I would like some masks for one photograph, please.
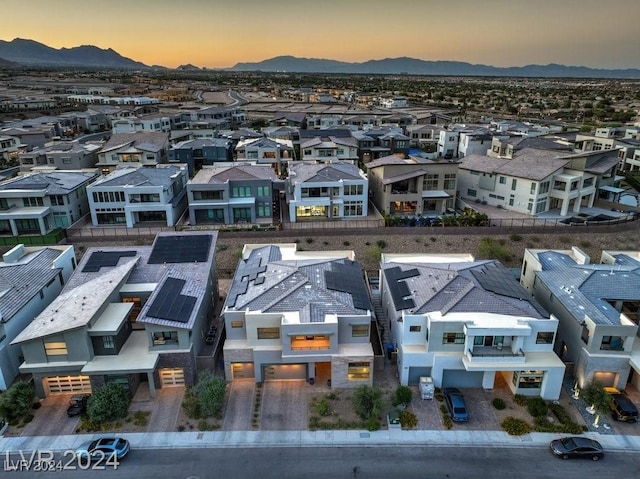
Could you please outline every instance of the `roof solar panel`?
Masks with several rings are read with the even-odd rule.
[[[415,304],[410,288],[404,280],[408,278],[420,275],[419,269],[415,268],[403,271],[398,267],[397,266],[383,270],[387,279],[387,283],[397,311],[414,308]]]
[[[181,235],[159,236],[155,242],[148,261],[149,264],[175,263],[206,262],[208,258],[212,240],[212,236],[208,234],[200,234],[198,235]]]
[[[348,293],[351,295],[354,307],[365,310],[371,310],[372,308],[361,268],[359,263],[346,260],[343,262],[335,262],[331,263],[331,270],[324,271],[325,284],[328,289]]]
[[[152,317],[180,322],[184,323],[188,322],[196,302],[196,297],[180,294],[186,282],[184,279],[171,278],[167,278],[164,283],[154,301],[150,306],[147,315]]]
[[[82,270],[82,272],[98,272],[103,267],[116,267],[121,257],[133,257],[137,255],[137,251],[97,251],[92,253]]]

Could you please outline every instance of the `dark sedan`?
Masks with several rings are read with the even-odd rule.
[[[600,443],[594,440],[580,436],[570,436],[551,441],[550,448],[554,455],[563,459],[576,458],[588,458],[597,461],[604,457],[604,452]]]

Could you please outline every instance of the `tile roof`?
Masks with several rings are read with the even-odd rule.
[[[246,310],[267,312],[300,312],[302,322],[323,322],[326,314],[350,315],[363,315],[372,310],[364,277],[360,264],[344,258],[321,258],[285,260],[279,255],[277,246],[272,245],[253,250],[249,257],[239,263],[223,310]],[[341,275],[350,270],[348,285],[334,283],[335,275]]]
[[[548,314],[513,277],[513,276],[500,262],[493,260],[458,263],[385,263],[382,268],[382,274],[388,277],[390,269],[399,268],[402,272],[415,269],[418,273],[398,280],[406,283],[399,291],[406,298],[411,297],[414,306],[408,309],[412,314],[420,314],[438,311],[444,314],[448,312],[479,312],[517,316],[524,316],[541,319],[548,318]],[[394,298],[396,310],[407,309],[398,305],[398,298]]]
[[[68,171],[53,171],[45,173],[33,173],[19,176],[0,183],[0,191],[17,190],[15,189],[28,190],[45,190],[48,195],[68,194],[86,183],[98,175],[94,172]]]
[[[278,177],[270,165],[237,164],[232,166],[205,166],[194,176],[190,182],[192,184],[223,184],[233,180],[264,180],[279,181]]]
[[[2,322],[8,321],[45,287],[49,281],[56,278],[62,269],[53,267],[53,262],[62,252],[52,248],[44,248],[38,251],[27,253],[15,262],[10,263],[0,262],[0,310]]]
[[[129,167],[119,168],[100,178],[90,185],[91,188],[102,187],[133,186],[158,186],[169,187],[173,182],[173,177],[182,170],[176,166],[165,166],[160,168],[134,167]]]
[[[561,170],[570,163],[570,161],[555,158],[555,153],[544,150],[538,150],[529,148],[521,151],[519,155],[511,159],[496,158],[482,155],[470,155],[463,158],[459,165],[459,169],[478,171],[493,174],[498,174],[537,181],[540,181]]]
[[[621,325],[620,313],[609,301],[621,300],[630,301],[640,301],[640,261],[623,254],[616,255],[616,261],[615,265],[601,264],[578,264],[569,256],[563,253],[550,251],[536,253],[541,262],[542,270],[535,273],[538,278],[573,315],[577,321],[582,321],[586,315],[597,324]]]
[[[342,161],[338,161],[330,164],[321,164],[302,162],[294,162],[290,164],[290,181],[295,183],[308,182],[321,182],[345,180],[361,180],[363,179],[357,166],[351,163]],[[291,174],[293,171],[294,175]]]

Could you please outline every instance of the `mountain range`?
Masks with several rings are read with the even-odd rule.
[[[307,73],[370,74],[393,74],[448,76],[554,77],[571,78],[621,78],[640,79],[640,69],[598,69],[580,66],[569,66],[557,64],[539,65],[529,65],[518,67],[499,67],[455,61],[430,61],[406,57],[371,60],[360,63],[345,62],[328,59],[302,58],[291,56],[279,56],[258,62],[246,63],[238,63],[225,71],[245,72],[249,71]],[[145,64],[123,56],[112,49],[103,49],[90,45],[67,48],[56,49],[32,40],[17,38],[9,42],[0,40],[0,68],[4,68],[22,65],[29,66],[116,68],[134,69],[165,68],[156,66],[150,67]],[[194,71],[205,70],[190,64],[182,65],[177,69]]]

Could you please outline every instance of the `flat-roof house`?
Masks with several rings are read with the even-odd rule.
[[[23,373],[32,373],[37,394],[42,397],[52,394],[76,392],[89,393],[94,389],[111,382],[122,384],[133,394],[142,383],[153,398],[157,387],[194,385],[197,376],[196,358],[202,351],[208,321],[218,296],[215,263],[216,232],[174,232],[157,234],[152,246],[89,247],[61,293],[10,343],[22,348],[24,360],[19,369]]]
[[[257,383],[276,379],[294,379],[327,382],[333,387],[347,388],[373,384],[373,350],[370,340],[372,308],[363,272],[352,251],[298,252],[295,244],[245,245],[222,311],[226,332],[224,347],[225,374],[228,380],[253,377]]]
[[[431,376],[436,387],[480,387],[491,390],[498,379],[502,380],[514,393],[554,400],[560,395],[565,366],[552,349],[559,320],[550,315],[527,292],[500,262],[493,260],[477,261],[469,255],[383,254],[381,259],[380,288],[382,307],[388,321],[397,354],[398,376],[402,385],[417,384],[421,376]]]

